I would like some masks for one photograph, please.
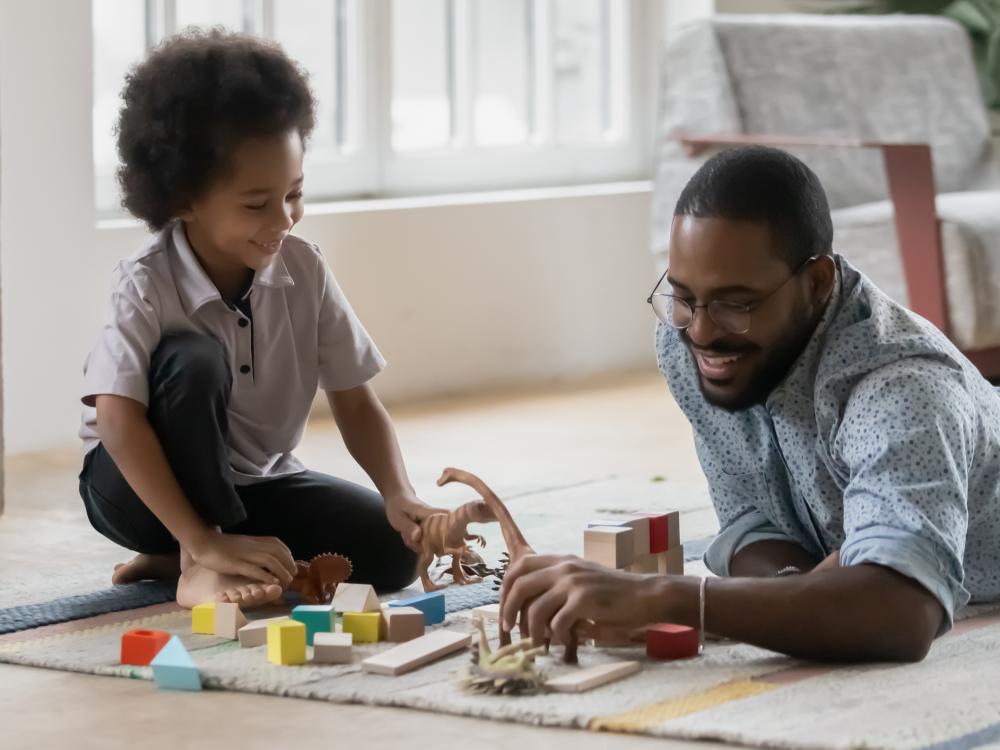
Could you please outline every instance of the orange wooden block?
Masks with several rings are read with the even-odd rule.
[[[694,628],[675,624],[664,623],[650,626],[646,632],[646,652],[648,657],[663,660],[681,659],[697,656],[699,652],[699,637],[698,630]]]
[[[124,633],[121,640],[121,650],[120,663],[129,665],[148,666],[156,655],[167,643],[171,639],[171,634],[163,631],[149,630],[131,630]]]

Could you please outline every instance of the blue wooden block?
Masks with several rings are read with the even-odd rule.
[[[160,689],[168,689],[198,691],[202,689],[200,675],[190,656],[177,636],[173,636],[168,642],[158,653],[151,663],[155,682]]]
[[[443,592],[431,592],[407,599],[388,602],[390,607],[397,607],[406,606],[415,608],[423,612],[426,625],[434,625],[443,622],[445,618],[445,597]]]
[[[334,632],[336,623],[336,616],[332,603],[323,605],[299,605],[293,608],[291,614],[292,619],[303,623],[306,627],[306,635],[307,645],[312,646],[315,634],[319,632]]]

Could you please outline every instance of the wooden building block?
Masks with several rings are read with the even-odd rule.
[[[598,665],[574,671],[562,676],[551,679],[546,682],[546,687],[556,692],[578,693],[587,691],[619,680],[637,673],[642,669],[638,661],[622,661],[609,664]]]
[[[263,646],[267,643],[267,628],[272,622],[286,621],[290,621],[288,617],[284,616],[270,618],[251,621],[238,630],[238,637],[241,647],[245,648]]]
[[[368,584],[360,584],[340,583],[337,587],[332,604],[335,610],[341,613],[352,612],[356,613],[365,612],[378,612],[380,608],[379,599],[373,587]]]
[[[148,666],[156,655],[171,639],[171,634],[165,631],[147,630],[129,630],[122,635],[120,653],[120,663],[125,665]]]
[[[298,665],[306,662],[306,627],[303,623],[291,620],[285,620],[269,623],[267,627],[267,643],[268,659],[271,663],[281,665]]]
[[[599,519],[588,523],[588,528],[597,527],[628,527],[633,529],[634,552],[633,556],[637,559],[650,554],[650,541],[649,520],[647,516],[638,515],[620,519]]]
[[[493,604],[483,605],[474,609],[473,610],[473,616],[481,616],[484,622],[499,621],[500,613],[500,603],[495,603]]]
[[[679,521],[679,511],[674,511],[662,514],[639,514],[649,518],[650,530],[650,554],[657,554],[668,550],[680,544]]]
[[[663,660],[681,659],[697,656],[699,652],[699,631],[693,627],[664,623],[648,627],[646,631],[646,652],[648,657]]]
[[[220,602],[215,604],[214,625],[214,634],[231,640],[237,639],[239,629],[247,624],[247,620],[237,604]]]
[[[629,572],[644,574],[657,574],[659,571],[659,555],[648,554],[635,559],[632,564],[628,567]]]
[[[192,633],[204,634],[211,635],[215,635],[215,616],[216,602],[208,602],[199,604],[192,608]]]
[[[336,615],[333,603],[317,605],[298,605],[292,609],[291,618],[304,624],[307,630],[307,645],[314,645],[314,635],[321,632],[334,632],[336,623]]]
[[[333,632],[317,632],[314,639],[313,662],[317,663],[338,664],[351,663],[353,659],[353,637],[351,633]]]
[[[379,641],[382,616],[381,611],[375,612],[346,612],[342,614],[342,632],[353,634],[353,642],[358,643],[374,643]]]
[[[589,561],[596,562],[607,567],[615,569],[623,569],[632,563],[634,555],[634,531],[629,527],[617,526],[613,527],[594,527],[584,530],[584,558]]]
[[[684,575],[684,550],[683,545],[678,545],[670,549],[657,555],[658,573],[662,575]]]
[[[168,689],[198,691],[202,689],[200,674],[179,638],[173,635],[164,647],[160,650],[151,662],[154,679],[157,686],[162,689]]]
[[[406,642],[422,636],[425,631],[425,618],[423,612],[413,607],[387,607],[382,610],[382,619],[380,636],[382,640],[398,643]]]
[[[362,670],[371,673],[395,676],[411,671],[453,653],[468,648],[471,634],[444,629],[427,633],[423,636],[370,657],[362,661]]]
[[[435,625],[443,622],[445,618],[445,596],[443,592],[437,592],[427,593],[406,599],[391,601],[387,604],[391,607],[412,607],[418,609],[424,613],[426,626]]]

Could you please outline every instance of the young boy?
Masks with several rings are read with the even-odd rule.
[[[162,43],[127,79],[118,131],[124,206],[156,233],[134,256],[120,262],[113,273],[110,316],[85,366],[82,436],[86,453],[79,487],[92,526],[110,539],[140,554],[115,570],[114,583],[178,576],[177,602],[186,607],[215,598],[253,607],[278,598],[292,578],[295,562],[330,550],[352,559],[353,578],[386,590],[399,589],[414,580],[420,520],[433,510],[418,500],[408,479],[389,417],[368,383],[385,362],[354,313],[317,248],[289,233],[302,216],[303,146],[314,125],[314,103],[304,75],[277,46],[252,37],[215,31],[186,33]],[[382,494],[306,469],[294,456],[317,386],[324,389],[346,445]]]

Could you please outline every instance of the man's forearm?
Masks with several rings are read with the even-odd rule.
[[[804,572],[811,570],[818,562],[811,554],[797,544],[778,540],[764,540],[747,545],[733,556],[730,562],[730,575],[734,577],[772,577],[782,569],[792,566]]]
[[[880,565],[860,565],[802,575],[768,579],[746,578],[712,578],[708,583],[705,607],[705,625],[707,632],[803,658],[833,661],[863,661],[878,660],[911,661],[922,659],[939,629],[944,612],[935,598],[916,582]],[[690,577],[662,577],[658,583],[662,620],[699,627],[699,579]]]

